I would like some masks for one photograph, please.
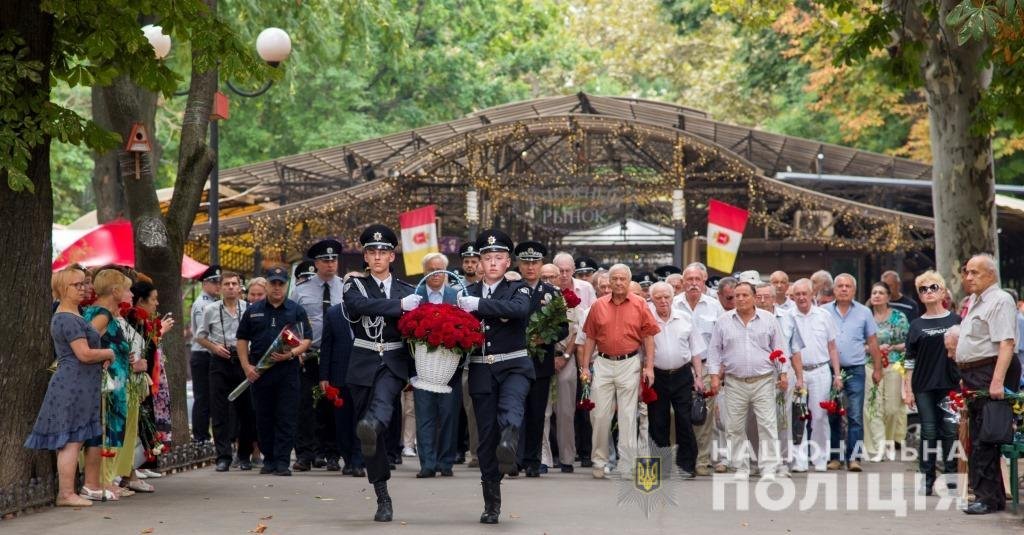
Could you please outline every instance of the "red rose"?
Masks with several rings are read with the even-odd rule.
[[[641,380],[641,401],[646,404],[650,404],[658,400],[658,396],[656,391],[648,384],[646,380]]]
[[[846,410],[845,408],[841,408],[840,410],[839,408],[839,415],[841,416],[845,416],[846,414]]]
[[[148,312],[144,309],[137,306],[132,308],[136,319],[143,321],[148,320],[149,316]]]
[[[336,409],[338,409],[342,408],[344,404],[344,400],[341,398],[337,398],[333,400],[333,404]]]
[[[581,300],[571,288],[566,288],[561,290],[562,295],[566,303],[567,308],[576,308],[581,302]]]
[[[132,306],[130,303],[120,302],[118,306],[119,315],[123,317],[127,316],[127,315],[132,308]]]

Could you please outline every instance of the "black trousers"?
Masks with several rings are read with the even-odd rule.
[[[650,437],[658,447],[666,447],[670,445],[670,431],[672,414],[674,410],[675,429],[677,446],[675,462],[679,468],[692,474],[695,473],[697,450],[697,444],[691,421],[692,396],[694,381],[691,363],[671,372],[654,368],[655,378],[653,387],[658,396],[657,400],[648,406],[649,433]]]
[[[295,444],[295,451],[297,460],[312,463],[316,457],[337,460],[339,456],[338,446],[335,437],[335,420],[333,406],[328,401],[323,400],[314,407],[312,394],[313,389],[319,385],[319,362],[315,360],[304,363],[301,368],[300,379],[300,400],[297,418],[298,423]]]
[[[356,421],[369,417],[383,424],[384,428],[377,437],[377,446],[374,457],[364,458],[369,482],[374,483],[390,480],[389,456],[386,441],[387,429],[393,417],[395,403],[405,384],[405,380],[399,378],[391,373],[387,367],[379,367],[372,386],[349,385],[352,397],[355,417]]]
[[[501,481],[504,475],[500,471],[496,453],[501,433],[507,427],[522,427],[525,407],[525,399],[529,391],[531,381],[528,377],[515,373],[510,373],[500,382],[492,376],[490,392],[485,394],[471,394],[477,426],[479,441],[476,454],[479,461],[482,481],[494,482]]]
[[[190,367],[193,395],[193,404],[191,415],[192,436],[194,441],[210,441],[210,399],[209,376],[209,364],[211,357],[210,352],[204,351],[192,351],[190,357]]]
[[[970,487],[974,490],[976,501],[981,502],[991,508],[1001,510],[1005,508],[1005,493],[1001,470],[1002,458],[999,445],[985,444],[980,442],[977,437],[983,424],[983,409],[986,403],[1006,403],[1002,400],[977,399],[969,403],[969,424],[971,447],[968,463]],[[995,368],[995,363],[961,371],[961,376],[966,387],[970,390],[988,391]],[[1021,365],[1014,354],[1004,380],[1004,387],[1017,392],[1020,383]]]
[[[218,460],[232,461],[232,445],[237,437],[238,443],[238,457],[242,460],[249,460],[257,434],[250,388],[233,402],[228,400],[229,393],[245,380],[245,376],[237,357],[229,360],[219,357],[211,356],[209,360],[210,414],[212,422],[213,436]],[[232,420],[232,409],[234,409],[234,420]]]
[[[524,441],[521,456],[521,465],[525,468],[540,468],[545,414],[550,393],[551,377],[548,377],[540,377],[533,381],[527,394],[525,404],[524,424],[525,432],[521,434]],[[548,358],[555,358],[549,355]]]
[[[574,424],[576,447],[577,453],[581,461],[591,461],[591,456],[593,432],[590,420],[590,413],[577,409],[574,414]],[[577,403],[582,400],[583,384],[577,378]]]
[[[251,387],[256,411],[256,424],[260,449],[264,457],[264,466],[282,470],[287,469],[294,444],[296,427],[296,414],[299,403],[299,367],[297,361],[292,360],[279,363],[265,372]]]
[[[403,419],[402,400],[402,390],[400,389],[394,398],[392,405],[392,415],[386,430],[385,438],[387,451],[390,460],[397,463],[402,457],[401,453],[404,445],[402,443]]]
[[[469,448],[469,431],[468,414],[466,410],[465,403],[463,402],[458,411],[459,415],[456,449],[458,456],[464,456]],[[460,394],[461,396],[461,383],[459,386]]]

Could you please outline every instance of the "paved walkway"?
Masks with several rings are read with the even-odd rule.
[[[724,510],[714,510],[716,484],[710,478],[667,482],[664,489],[673,494],[678,505],[668,505],[646,518],[636,503],[619,505],[619,493],[630,485],[620,480],[594,480],[587,469],[573,474],[552,473],[537,479],[505,479],[502,514],[499,526],[482,526],[477,521],[482,508],[478,470],[457,466],[454,478],[415,479],[416,463],[406,461],[391,478],[391,493],[395,501],[395,522],[380,525],[371,521],[376,506],[372,486],[365,480],[317,470],[288,477],[262,476],[255,471],[218,474],[211,467],[154,480],[159,492],[77,510],[47,510],[0,523],[3,535],[81,534],[104,535],[131,534],[231,534],[264,533],[268,535],[322,535],[326,533],[516,533],[555,534],[648,533],[765,534],[780,533],[847,534],[862,533],[990,535],[1024,534],[1024,520],[1009,513],[970,517],[952,507],[935,510],[941,499],[933,497],[924,500],[925,510],[913,510],[912,483],[908,476],[903,493],[911,500],[905,517],[897,517],[890,511],[869,510],[870,478],[880,477],[883,500],[892,496],[888,483],[894,474],[913,476],[911,464],[892,463],[870,464],[858,478],[856,498],[846,484],[846,473],[839,474],[838,510],[827,510],[825,486],[819,486],[815,506],[801,512],[798,503],[808,486],[805,474],[793,478],[796,502],[782,511],[770,511],[757,505],[755,481],[751,481],[749,510],[738,511],[733,483],[718,485],[728,498],[717,501]],[[781,485],[768,495],[777,500],[783,495]],[[850,500],[860,505],[858,511],[846,508]]]

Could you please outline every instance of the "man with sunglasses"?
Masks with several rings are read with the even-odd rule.
[[[332,306],[342,302],[343,283],[338,274],[338,258],[342,250],[342,244],[335,239],[324,239],[316,243],[308,249],[306,256],[313,259],[306,271],[310,276],[293,287],[290,298],[301,306],[306,312],[312,327],[312,343],[309,351],[300,358],[301,374],[301,392],[308,393],[321,382],[319,360],[319,354],[326,310]],[[296,460],[291,469],[297,471],[309,471],[313,466],[331,471],[340,471],[339,458],[340,454],[335,436],[333,407],[327,402],[314,405],[312,395],[302,395],[300,401],[295,449]]]

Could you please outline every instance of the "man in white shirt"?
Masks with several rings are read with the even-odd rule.
[[[683,293],[674,297],[672,306],[689,317],[694,327],[701,335],[706,346],[710,341],[713,328],[716,320],[724,311],[717,300],[705,293],[707,274],[700,264],[691,264],[683,270]],[[696,475],[708,476],[711,472],[716,422],[719,418],[717,403],[712,399],[708,399],[708,413],[705,423],[694,428],[698,445],[698,454],[695,470]],[[702,366],[702,381],[705,390],[711,387],[706,366]],[[726,471],[726,462],[716,462],[714,469],[719,472]],[[706,361],[706,353],[702,355]],[[725,459],[715,459],[720,461]]]
[[[842,385],[836,339],[838,328],[828,312],[813,305],[813,286],[811,281],[805,278],[794,282],[792,290],[795,307],[788,313],[793,327],[800,335],[803,345],[801,353],[802,380],[798,379],[796,389],[805,388],[807,392],[807,404],[811,417],[811,431],[809,435],[805,432],[794,460],[793,472],[807,472],[809,461],[816,471],[825,471],[828,460],[830,428],[827,412],[819,404],[829,399],[831,388],[840,389]],[[809,443],[813,444],[808,460]]]
[[[792,402],[795,388],[798,383],[802,383],[801,352],[803,348],[803,342],[798,331],[794,329],[789,314],[775,305],[775,289],[769,282],[761,282],[756,285],[756,306],[773,314],[780,325],[782,331],[784,343],[783,349],[792,364],[786,369],[787,379],[787,388],[785,392],[783,405],[777,407],[781,462],[778,473],[782,477],[789,477],[789,470],[790,456],[796,448],[792,445],[792,435],[790,428],[792,417]],[[756,428],[752,428],[752,424],[749,420],[747,431],[749,437],[756,436]]]
[[[770,276],[770,283],[774,291],[775,309],[783,312],[787,312],[795,306],[794,301],[787,296],[790,286],[789,275],[785,272],[780,270],[773,272]]]
[[[670,443],[670,412],[674,412],[677,449],[675,461],[680,471],[680,476],[685,479],[694,478],[697,454],[697,444],[690,419],[693,391],[704,392],[701,356],[705,356],[706,346],[702,334],[695,328],[690,316],[672,306],[674,290],[668,282],[659,282],[652,285],[650,289],[655,320],[661,330],[655,337],[654,382],[653,387],[658,396],[657,400],[648,407],[649,429],[651,438],[658,447],[668,447]]]
[[[564,473],[573,471],[572,464],[576,455],[576,438],[575,419],[578,376],[574,342],[582,324],[580,316],[583,310],[588,309],[596,299],[595,289],[589,282],[572,277],[578,268],[572,256],[563,252],[554,256],[552,263],[557,269],[557,277],[549,282],[561,289],[570,288],[582,300],[576,308],[567,310],[569,322],[569,333],[566,339],[556,344],[556,352],[554,364],[556,376],[556,399],[549,403],[555,416],[559,456],[559,466]],[[590,260],[587,265],[582,271],[592,273],[595,266]],[[550,267],[546,270],[550,275]]]

